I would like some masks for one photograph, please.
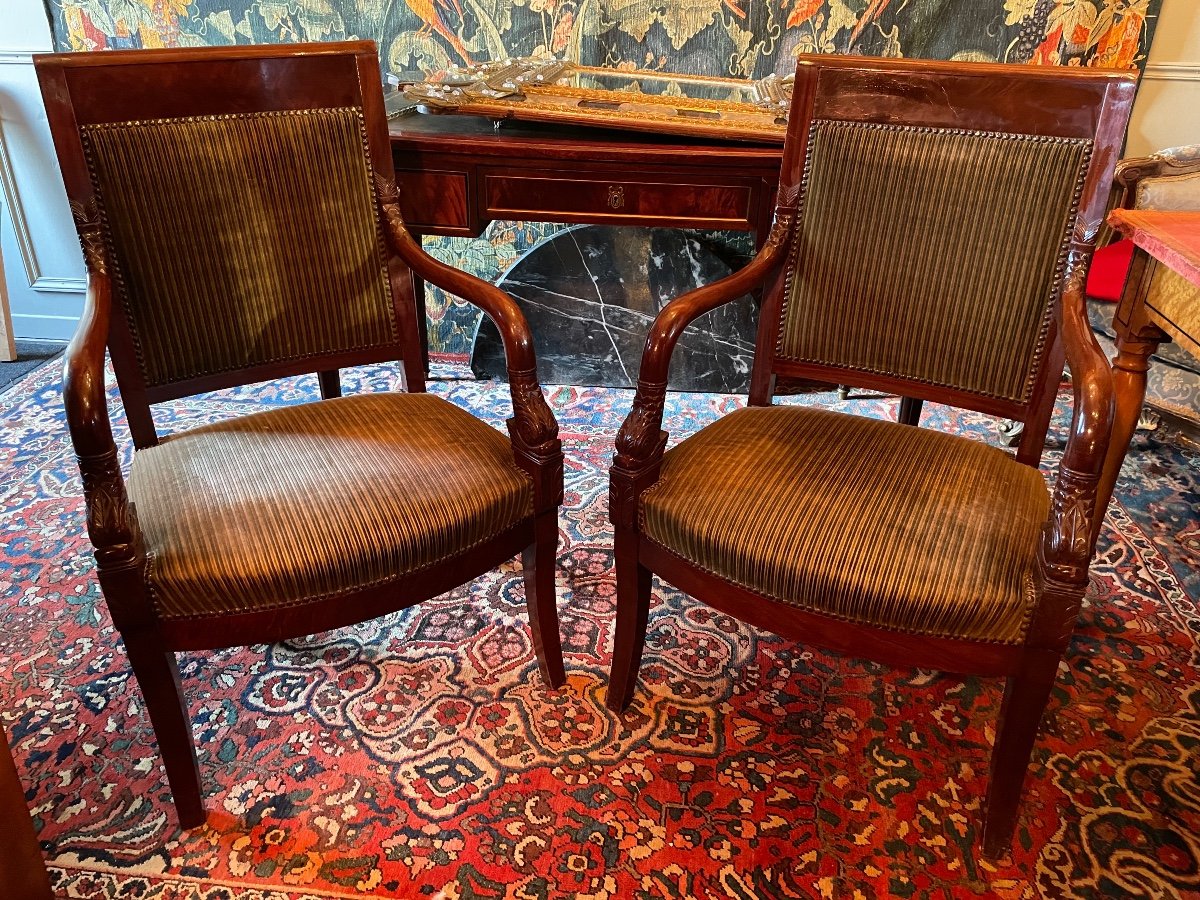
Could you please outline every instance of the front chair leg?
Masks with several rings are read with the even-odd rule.
[[[606,702],[609,709],[620,713],[629,705],[635,687],[646,635],[651,587],[651,572],[640,564],[638,557],[638,534],[635,530],[618,527],[615,538],[615,563],[617,586],[617,612],[613,659]]]
[[[983,855],[989,859],[998,859],[1010,850],[1018,813],[1021,791],[1039,726],[1057,675],[1061,652],[1047,650],[1037,650],[1026,653],[1022,671],[1008,678],[993,752],[983,837]]]
[[[558,614],[555,577],[559,531],[557,508],[536,515],[534,528],[536,540],[522,552],[523,571],[528,611],[535,652],[543,679],[552,688],[560,687],[565,681]]]
[[[125,643],[132,669],[142,692],[163,761],[181,827],[189,830],[204,824],[206,817],[201,790],[199,773],[190,721],[180,682],[180,678],[174,653],[165,650],[150,636],[125,636]]]

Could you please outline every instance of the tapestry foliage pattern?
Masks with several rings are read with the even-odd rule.
[[[795,54],[814,52],[1126,68],[1144,65],[1162,0],[46,0],[59,49],[73,51],[311,41],[365,38],[377,41],[384,70],[394,73],[431,72],[452,63],[551,52],[586,64],[748,78],[791,72]],[[426,247],[446,261],[491,281],[532,244],[560,229],[498,221],[480,239],[434,238]],[[429,292],[430,349],[442,353],[469,354],[481,314],[461,300],[434,289]]]
[[[812,52],[1066,64],[1124,68],[1144,62],[1160,0],[694,0],[229,0],[49,0],[60,48],[76,50],[372,38],[379,44],[384,65],[392,71],[432,70],[448,63],[554,52],[587,64],[755,78],[789,71],[795,53]]]

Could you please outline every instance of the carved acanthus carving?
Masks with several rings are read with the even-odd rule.
[[[1069,245],[1065,263],[1066,271],[1066,280],[1064,284],[1064,293],[1069,293],[1073,291],[1081,292],[1085,290],[1088,265],[1095,248],[1094,242],[1088,240],[1072,240]]]
[[[102,215],[95,199],[91,198],[85,204],[74,200],[70,205],[81,246],[89,271],[104,274],[108,272],[106,243],[104,237]]]
[[[116,449],[94,456],[77,456],[87,510],[87,526],[98,564],[103,571],[135,563],[141,552],[140,533],[132,507],[129,503]]]
[[[527,448],[534,451],[550,451],[557,440],[558,432],[557,422],[547,403],[534,369],[520,372],[509,371],[509,375],[514,414],[509,427],[516,438]]]
[[[1076,582],[1086,580],[1092,547],[1092,529],[1097,499],[1098,475],[1079,472],[1060,465],[1052,499],[1052,510],[1043,534],[1043,557],[1048,570],[1047,576]]]
[[[798,182],[790,184],[781,184],[777,196],[777,206],[780,213],[794,213],[797,207],[802,185]]]
[[[534,369],[514,371],[510,369],[509,376],[514,414],[509,423],[512,435],[529,451],[540,454],[555,452],[558,432],[557,422],[546,401]],[[399,192],[394,182],[381,176],[376,176],[376,189],[379,204],[388,228],[394,238],[406,233],[399,203]]]
[[[616,440],[616,453],[614,464],[622,468],[635,469],[653,457],[662,446],[661,426],[665,403],[666,385],[639,381],[632,409],[619,430]]]
[[[395,182],[377,174],[375,180],[377,197],[379,205],[390,232],[394,235],[405,228],[400,207],[400,194]]]

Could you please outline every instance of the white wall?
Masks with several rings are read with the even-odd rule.
[[[32,64],[31,53],[52,49],[52,40],[42,0],[0,0],[4,8],[0,21],[0,238],[15,333],[18,337],[69,338],[80,313],[85,282],[82,259],[56,163]]]
[[[1200,0],[1164,0],[1148,61],[1133,112],[1126,147],[1126,156],[1141,156],[1163,148],[1200,143]]]

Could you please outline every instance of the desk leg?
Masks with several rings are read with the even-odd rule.
[[[429,345],[428,326],[425,297],[425,284],[423,279],[415,273],[412,273],[413,289],[420,341],[421,361],[424,372],[428,377],[429,371]]]
[[[429,347],[428,324],[426,309],[425,286],[424,280],[414,272],[411,272],[412,284],[417,324],[420,341],[422,367],[427,377],[429,373]],[[418,245],[423,245],[423,235],[417,232],[411,232]]]
[[[1137,330],[1122,323],[1117,325],[1117,351],[1112,362],[1114,398],[1114,415],[1112,432],[1098,487],[1093,537],[1098,535],[1121,468],[1138,423],[1146,393],[1146,376],[1151,356],[1164,336],[1150,325]]]

